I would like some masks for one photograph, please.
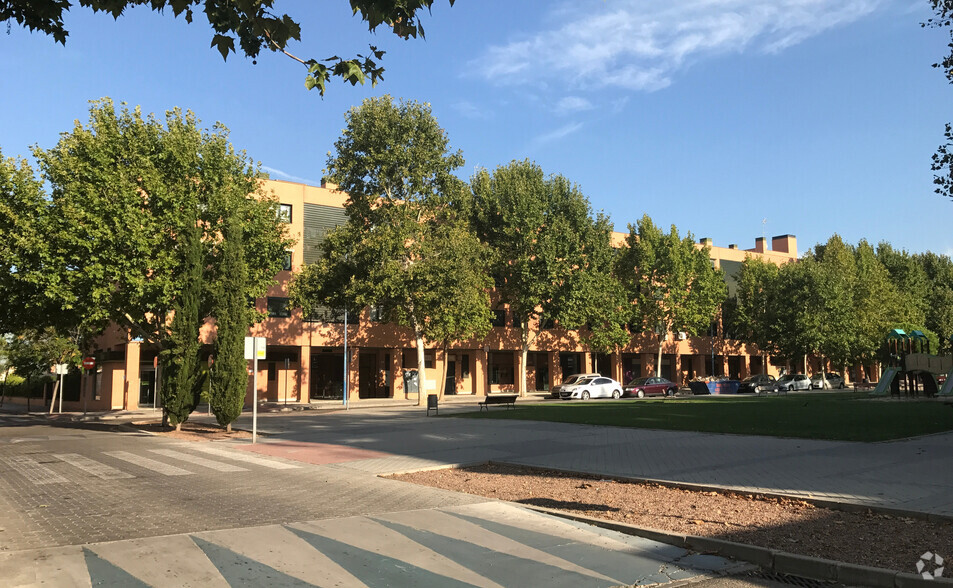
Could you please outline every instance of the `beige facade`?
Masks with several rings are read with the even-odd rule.
[[[344,326],[339,317],[329,315],[314,321],[305,320],[300,309],[286,309],[284,303],[291,274],[320,254],[320,242],[326,230],[342,220],[346,195],[330,185],[319,187],[269,179],[265,188],[274,192],[290,222],[290,232],[296,243],[290,254],[290,270],[280,271],[266,298],[257,300],[257,308],[273,315],[251,329],[248,335],[267,338],[267,359],[258,363],[258,399],[276,402],[311,402],[341,398],[344,380]],[[570,373],[597,371],[621,381],[654,373],[658,347],[654,336],[635,337],[627,347],[613,354],[595,354],[586,347],[578,332],[556,329],[543,329],[533,343],[527,360],[527,380],[522,387],[517,381],[520,370],[520,336],[507,309],[501,307],[502,326],[495,326],[484,339],[458,342],[448,349],[427,349],[425,367],[427,388],[419,392],[479,396],[501,392],[530,392],[550,389]],[[418,368],[412,335],[407,329],[376,321],[369,308],[356,317],[349,317],[347,336],[348,355],[347,388],[350,402],[376,398],[417,399],[405,386],[405,374]],[[90,410],[132,409],[153,405],[156,394],[155,351],[115,330],[102,338],[95,354],[101,359],[95,371],[84,379],[81,399],[65,403],[71,411],[85,406]],[[717,336],[684,337],[675,333],[662,344],[662,375],[680,383],[699,376],[724,375],[741,378],[758,373],[778,373],[778,366],[762,364],[760,351],[752,346]],[[699,244],[709,244],[714,265],[732,271],[748,256],[755,255],[778,264],[797,259],[796,237],[785,235],[771,239],[771,247],[760,237],[752,249],[742,250],[736,246],[716,247],[704,238]],[[209,325],[202,332],[206,343],[214,333]],[[622,243],[626,234],[614,233],[613,242]],[[248,403],[252,399],[250,377]]]

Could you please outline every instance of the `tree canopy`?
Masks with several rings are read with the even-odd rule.
[[[221,53],[223,59],[239,51],[249,58],[256,59],[264,49],[282,53],[299,62],[307,69],[305,84],[308,89],[317,88],[323,96],[328,81],[335,76],[353,84],[364,83],[369,78],[373,86],[382,79],[384,68],[378,64],[385,53],[371,44],[369,53],[351,58],[332,57],[325,59],[301,58],[288,51],[289,42],[301,40],[301,24],[287,14],[280,14],[274,10],[275,0],[0,0],[0,22],[14,22],[30,30],[52,36],[55,41],[65,45],[69,33],[64,22],[64,14],[77,6],[109,14],[118,20],[128,8],[144,6],[160,13],[170,10],[175,17],[182,16],[187,23],[192,23],[196,12],[203,12],[213,32],[211,46]],[[431,8],[434,0],[348,0],[353,13],[360,16],[372,32],[383,24],[401,39],[424,37],[424,30],[419,17],[420,11]],[[447,0],[451,7],[456,0]]]
[[[42,194],[25,166],[6,162],[0,177],[14,177],[20,188],[0,191],[0,226],[15,221],[21,238],[7,240],[0,253],[5,274],[0,285],[12,300],[31,300],[37,310],[45,309],[47,314],[32,313],[33,326],[97,333],[111,321],[134,336],[162,347],[162,362],[177,385],[164,387],[163,394],[183,394],[195,399],[199,330],[205,319],[215,314],[214,287],[225,279],[243,300],[264,295],[281,266],[289,241],[277,212],[277,201],[261,191],[259,175],[242,152],[235,152],[222,125],[204,131],[192,113],[174,109],[166,114],[165,122],[124,106],[119,112],[108,98],[92,104],[88,126],[79,123],[52,148],[33,150],[50,194]],[[250,268],[241,282],[222,269],[224,218],[237,214],[245,246],[241,254]],[[165,406],[174,408],[173,425],[184,421],[193,403],[169,399]],[[255,314],[239,317],[248,327]]]
[[[683,331],[693,335],[708,328],[727,296],[727,287],[721,270],[714,269],[709,255],[710,247],[696,247],[691,233],[682,239],[674,225],[667,234],[657,227],[648,215],[644,215],[636,224],[630,224],[625,246],[616,260],[615,271],[628,300],[629,323],[640,332],[655,332],[659,343],[657,363],[657,374],[661,371],[662,344],[670,332]]]
[[[542,326],[551,322],[568,329],[576,329],[589,324],[589,345],[601,350],[610,350],[625,343],[628,337],[621,326],[625,322],[621,310],[624,303],[611,277],[612,250],[610,240],[612,228],[608,218],[601,213],[594,215],[588,200],[577,185],[560,175],[546,176],[539,165],[526,160],[512,162],[493,171],[481,170],[471,179],[471,188],[475,198],[474,215],[477,234],[493,251],[492,272],[499,303],[508,305],[522,336],[522,358],[518,390],[524,393],[528,350]]]
[[[468,192],[452,172],[464,164],[460,151],[452,151],[445,133],[433,116],[428,105],[412,101],[395,102],[390,96],[368,99],[346,114],[347,125],[327,163],[330,179],[350,196],[345,205],[346,223],[329,233],[323,245],[323,259],[307,266],[294,278],[291,288],[292,299],[308,313],[321,304],[358,312],[365,307],[377,307],[386,319],[411,329],[417,351],[420,392],[418,403],[427,389],[424,354],[426,341],[441,342],[483,335],[489,329],[489,281],[485,248],[472,233],[462,210],[467,210]]]

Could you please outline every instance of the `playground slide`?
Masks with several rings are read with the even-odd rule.
[[[953,395],[953,369],[951,369],[947,375],[943,386],[938,393],[938,396],[946,396]]]
[[[885,396],[890,394],[890,387],[893,380],[896,376],[899,370],[897,367],[890,367],[882,374],[875,390],[870,394],[874,396]]]

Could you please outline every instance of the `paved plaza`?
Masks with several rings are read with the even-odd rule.
[[[259,418],[260,443],[238,442],[190,443],[138,433],[97,430],[97,424],[62,427],[26,415],[0,415],[0,573],[4,586],[186,586],[280,585],[295,586],[475,585],[480,586],[605,586],[662,583],[705,577],[734,565],[726,560],[551,517],[510,504],[381,478],[385,474],[489,460],[602,474],[725,486],[947,514],[953,509],[953,472],[948,451],[953,435],[947,434],[896,442],[865,444],[585,426],[553,423],[426,417],[421,409],[390,408],[321,413],[264,414]],[[249,418],[243,416],[237,426],[249,427]]]

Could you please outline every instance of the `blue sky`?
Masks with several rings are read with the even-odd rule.
[[[0,62],[0,148],[5,156],[26,155],[31,145],[49,147],[78,120],[87,121],[88,100],[106,96],[159,113],[175,106],[193,110],[207,127],[218,120],[230,127],[232,142],[264,166],[274,178],[318,183],[347,109],[369,96],[384,94],[429,102],[455,148],[461,148],[467,161],[462,177],[524,157],[579,184],[597,210],[607,212],[620,232],[646,212],[659,224],[749,249],[758,235],[796,234],[800,252],[836,232],[849,241],[889,241],[895,248],[953,254],[953,201],[934,194],[929,158],[941,141],[944,121],[953,120],[953,89],[931,64],[945,54],[947,35],[918,25],[931,16],[927,0],[577,0],[561,2],[459,0],[452,9],[442,0],[423,18],[427,40],[401,41],[383,30],[372,36],[342,1],[279,1],[277,6],[301,22],[303,41],[288,48],[302,57],[353,55],[373,43],[386,50],[384,81],[376,87],[332,84],[325,98],[305,90],[303,67],[278,53],[261,55],[257,64],[233,54],[226,63],[209,45],[212,33],[198,13],[193,24],[136,8],[118,21],[77,8],[65,21],[71,33],[66,46],[14,26],[0,38],[5,59]]]

